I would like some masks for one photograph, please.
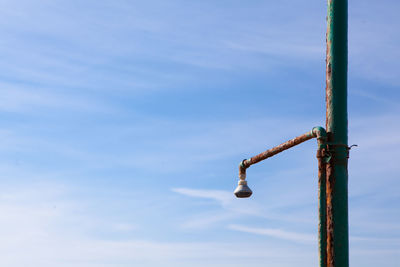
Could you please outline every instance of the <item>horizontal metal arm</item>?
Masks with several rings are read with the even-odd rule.
[[[324,128],[320,127],[314,127],[312,130],[306,133],[272,148],[261,153],[249,159],[246,159],[241,162],[239,166],[239,179],[244,180],[246,176],[246,169],[252,165],[273,156],[283,151],[313,138],[317,138],[319,145],[326,142],[326,132]]]

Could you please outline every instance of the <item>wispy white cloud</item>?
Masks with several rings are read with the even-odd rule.
[[[225,14],[225,8],[206,2],[186,6],[183,13],[178,2],[161,3],[117,2],[112,4],[98,3],[92,6],[88,3],[72,4],[66,2],[55,4],[50,1],[43,1],[39,4],[33,5],[27,1],[17,5],[6,0],[1,15],[3,35],[2,42],[3,56],[8,59],[6,65],[0,65],[3,75],[27,82],[34,82],[54,88],[60,86],[69,88],[74,92],[78,90],[90,91],[94,90],[105,91],[111,94],[118,92],[133,94],[166,90],[172,91],[181,86],[181,90],[190,90],[188,84],[199,83],[198,76],[186,71],[185,65],[211,69],[236,70],[250,67],[254,68],[265,69],[265,60],[253,55],[254,51],[265,50],[281,55],[295,55],[304,57],[304,53],[313,54],[316,46],[308,42],[311,38],[306,38],[295,28],[306,22],[294,11],[283,32],[278,26],[265,28],[261,22],[251,16],[242,18],[246,21],[237,22]],[[251,5],[248,11],[260,19],[269,21],[271,16],[265,16],[258,6]],[[242,8],[231,6],[232,15],[243,15]],[[267,64],[274,66],[283,64],[284,60],[270,60]],[[205,11],[209,14],[207,24],[202,19]],[[292,65],[294,60],[285,60]],[[76,12],[85,9],[87,13]],[[315,36],[311,29],[308,33]],[[286,7],[290,3],[282,3]],[[163,7],[169,10],[165,13]],[[272,12],[265,6],[266,11]]]
[[[233,191],[213,190],[196,189],[182,188],[171,188],[172,191],[183,195],[195,198],[200,198],[214,200],[219,206],[228,211],[232,214],[236,216],[240,216],[244,214],[263,217],[262,209],[260,207],[257,203],[253,202],[250,203],[242,200],[239,200],[234,196]]]
[[[352,89],[348,91],[351,96],[354,95],[354,97],[363,97],[371,100],[377,103],[378,104],[384,105],[389,108],[398,109],[400,105],[399,106],[399,102],[392,98],[392,97],[382,93],[378,91],[379,92],[372,92],[366,88],[359,89],[351,88]]]
[[[186,196],[194,198],[207,199],[217,202],[218,206],[222,207],[225,211],[200,213],[193,215],[182,223],[181,224],[182,229],[203,229],[212,227],[217,224],[225,221],[234,219],[238,217],[238,212],[232,212],[232,208],[234,207],[234,196],[232,192],[225,191],[221,190],[203,190],[199,189],[179,188],[172,188],[171,191]]]
[[[228,212],[224,212],[218,211],[220,212],[210,212],[200,213],[193,216],[192,216],[188,219],[182,223],[180,225],[182,229],[193,230],[209,230],[221,223],[226,221],[233,220],[238,217],[236,213]]]
[[[201,212],[201,211],[187,219],[180,225],[184,228],[194,228],[214,227],[223,222],[230,221],[230,222],[245,218],[258,218],[267,221],[269,220],[283,222],[312,224],[315,221],[304,217],[304,215],[295,212],[291,215],[281,210],[292,205],[298,205],[295,200],[297,196],[291,196],[294,198],[287,201],[283,201],[278,204],[274,202],[270,203],[261,203],[252,199],[245,201],[234,196],[233,191],[195,189],[181,188],[173,188],[172,191],[192,198],[209,199],[215,201],[215,208],[220,208],[219,212],[212,211],[206,212]]]
[[[134,224],[130,223],[126,223],[120,222],[118,223],[116,223],[112,224],[112,228],[116,230],[116,231],[125,232],[130,232],[138,229],[138,226]]]
[[[233,194],[230,192],[219,190],[201,190],[197,189],[179,188],[172,188],[171,190],[174,192],[182,194],[187,196],[201,198],[210,199],[215,200],[221,203],[222,205],[226,205],[232,202],[234,198]]]
[[[314,59],[320,58],[324,54],[325,48],[322,44],[314,44],[308,40],[301,40],[305,43],[293,43],[292,36],[293,35],[288,34],[284,35],[289,39],[282,38],[282,36],[271,36],[268,38],[253,37],[253,40],[243,40],[235,43],[233,42],[227,42],[227,46],[231,49],[250,53],[261,54],[288,59],[296,59],[301,58]]]
[[[287,139],[292,138],[295,134],[307,131],[311,127],[304,127],[304,125],[313,125],[313,122],[286,119],[268,118],[257,118],[250,120],[220,121],[186,121],[159,119],[148,117],[141,117],[129,124],[118,125],[112,124],[96,125],[94,129],[86,126],[74,125],[55,124],[51,130],[57,135],[47,136],[27,135],[26,132],[35,132],[42,126],[34,124],[17,124],[12,127],[4,128],[0,135],[4,147],[10,151],[22,151],[26,152],[38,150],[67,159],[78,160],[83,163],[89,168],[107,168],[115,166],[124,167],[133,167],[144,170],[165,173],[190,170],[201,164],[216,162],[237,155],[244,153],[257,153],[264,149],[277,144]],[[64,133],[73,129],[82,132],[78,138],[71,140]],[[106,146],[100,151],[97,144],[101,143],[107,145],[110,139],[115,141],[112,146]],[[287,124],[287,127],[278,127],[272,132],[265,129]],[[237,176],[236,168],[232,167],[233,177]],[[130,147],[123,152],[117,147]],[[245,136],[252,135],[252,138],[243,140]],[[154,146],[158,149],[156,154],[153,150]],[[34,103],[26,103],[34,106]],[[45,101],[50,98],[44,97]],[[237,166],[237,162],[233,163]]]
[[[377,83],[393,86],[399,86],[397,71],[400,67],[399,61],[397,60],[400,56],[398,49],[396,49],[400,43],[399,27],[393,27],[390,25],[398,25],[400,21],[396,12],[400,7],[398,1],[386,1],[385,6],[373,1],[361,5],[354,2],[349,3],[349,41],[349,68],[350,78],[360,78]],[[373,88],[380,92],[380,88]],[[367,90],[372,88],[363,88]],[[381,14],[377,16],[373,14]],[[384,31],[381,29],[388,29]]]
[[[400,246],[400,238],[393,237],[391,238],[379,238],[367,237],[353,236],[349,236],[350,242],[368,242],[375,243],[375,242],[380,243],[391,244],[393,247],[393,245],[397,245]]]
[[[291,232],[279,229],[265,228],[255,228],[232,224],[228,226],[229,229],[243,232],[261,235],[263,235],[275,238],[304,243],[313,243],[317,242],[317,237],[314,235]]]
[[[97,219],[92,217],[87,201],[66,199],[62,196],[71,193],[71,189],[64,186],[42,184],[36,188],[30,185],[25,188],[2,188],[0,193],[2,216],[0,216],[0,233],[2,237],[0,244],[0,253],[4,255],[0,261],[3,266],[17,267],[35,264],[45,267],[50,266],[94,266],[98,267],[111,265],[126,266],[204,266],[205,261],[210,266],[240,266],[253,258],[262,258],[268,261],[285,260],[286,256],[282,247],[266,245],[219,242],[197,242],[145,240],[137,238],[119,238],[96,236],[91,234],[88,230]],[[104,233],[119,230],[124,232],[134,230],[131,223],[114,223],[112,218],[103,218],[103,224],[110,226],[103,229]],[[292,254],[292,257],[304,262],[304,252],[299,251]],[[239,248],[242,253],[237,253]],[[96,227],[100,226],[96,222]]]
[[[0,110],[8,112],[25,113],[42,112],[46,112],[50,110],[53,112],[60,111],[64,111],[69,112],[73,111],[78,112],[97,112],[108,113],[115,112],[116,108],[98,99],[78,94],[70,94],[54,90],[45,89],[40,86],[35,86],[0,82],[0,94],[3,96],[0,101]]]

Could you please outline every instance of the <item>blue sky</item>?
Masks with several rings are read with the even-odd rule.
[[[159,266],[316,266],[318,261],[317,248],[317,176],[314,140],[308,142],[249,169],[248,180],[254,193],[252,199],[236,200],[232,193],[237,184],[237,165],[242,160],[325,123],[324,112],[326,1],[230,1],[90,1],[0,1],[0,109],[1,113],[0,188],[0,264],[7,267],[38,266],[42,267]],[[399,1],[369,1],[353,0],[349,5],[349,144],[359,144],[351,153],[349,168],[350,264],[356,266],[396,266],[400,255],[399,166],[397,158],[400,147],[400,100],[398,72],[400,68]]]

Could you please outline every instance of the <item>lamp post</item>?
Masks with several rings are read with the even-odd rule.
[[[248,159],[243,160],[239,165],[239,184],[234,193],[238,198],[250,197],[252,193],[251,189],[247,186],[246,175],[246,169],[252,165],[299,144],[313,138],[317,138],[318,144],[317,156],[318,162],[319,208],[319,267],[349,267],[348,238],[348,158],[350,147],[348,147],[347,94],[347,22],[348,18],[347,9],[347,0],[328,0],[327,28],[326,39],[327,46],[326,55],[326,130],[321,127],[314,127],[311,131]]]

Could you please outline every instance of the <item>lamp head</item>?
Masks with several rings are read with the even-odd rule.
[[[247,181],[243,180],[239,180],[238,185],[239,186],[235,189],[234,194],[235,194],[237,198],[247,198],[251,196],[252,195],[252,191],[247,185]]]

